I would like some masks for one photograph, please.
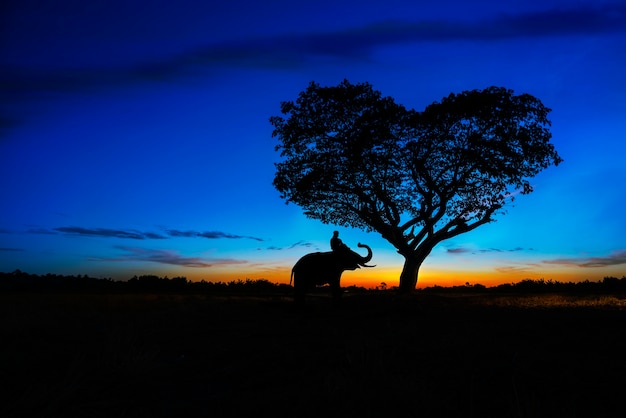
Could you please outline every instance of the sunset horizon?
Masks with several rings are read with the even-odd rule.
[[[601,282],[606,278],[622,278],[626,276],[620,269],[605,270],[599,274],[589,271],[566,271],[554,269],[546,272],[534,271],[504,272],[455,269],[431,269],[426,266],[420,276],[416,285],[417,290],[430,287],[483,286],[488,288],[509,284],[516,284],[526,280],[565,283]],[[119,271],[108,274],[104,274],[96,272],[86,273],[71,271],[32,271],[16,269],[22,273],[43,276],[48,275],[71,276],[87,276],[92,278],[119,281],[128,281],[134,277],[149,276],[155,276],[161,278],[170,278],[183,277],[192,282],[202,282],[225,283],[252,280],[264,280],[277,284],[290,284],[291,267],[287,266],[283,268],[277,267],[271,272],[224,270],[208,274],[200,272],[189,271],[185,274],[176,269],[149,269],[133,271]],[[390,267],[357,270],[344,272],[341,283],[344,288],[354,286],[369,289],[390,289],[397,288],[399,284],[399,279],[402,268],[400,266],[396,268]],[[3,271],[2,273],[9,274],[15,271]]]

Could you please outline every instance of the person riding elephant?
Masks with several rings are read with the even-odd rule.
[[[333,235],[330,241],[330,244],[333,255],[334,254],[338,257],[343,260],[344,268],[348,270],[354,270],[360,267],[359,264],[361,263],[362,257],[343,242],[339,237],[339,232],[334,230]]]
[[[339,237],[339,231],[333,231],[333,236],[330,241],[330,244],[332,251],[336,251],[340,252],[351,251],[349,247],[345,244],[343,242]]]

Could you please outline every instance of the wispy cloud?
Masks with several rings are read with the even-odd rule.
[[[193,72],[221,67],[292,68],[304,66],[322,56],[335,58],[339,60],[366,60],[375,48],[387,45],[428,41],[433,42],[463,40],[480,42],[516,38],[580,35],[626,32],[626,4],[621,2],[596,6],[587,5],[514,15],[500,15],[479,21],[453,21],[445,20],[413,21],[388,21],[372,23],[337,31],[297,34],[289,33],[276,36],[210,44],[193,50],[165,56],[157,60],[129,63],[125,66],[103,69],[99,68],[55,71],[17,68],[4,70],[0,75],[4,89],[11,93],[46,90],[69,90],[97,85],[101,86],[145,80],[161,80]]]
[[[495,270],[500,273],[520,273],[525,272],[532,271],[532,267],[530,266],[504,266],[502,267],[495,267]]]
[[[25,251],[24,249],[20,248],[2,247],[0,247],[0,252],[21,252]]]
[[[474,251],[468,248],[456,247],[458,248],[453,248],[447,249],[446,253],[457,254],[470,253]]]
[[[270,250],[275,250],[277,251],[288,250],[300,247],[310,248],[314,246],[314,244],[313,243],[302,240],[301,240],[289,246],[282,247],[274,246],[270,246],[265,249]],[[263,250],[260,247],[259,250]]]
[[[531,248],[526,249],[521,247],[517,247],[510,249],[488,248],[490,249],[479,249],[463,247],[457,247],[453,248],[447,249],[447,253],[454,254],[460,254],[469,253],[473,254],[482,253],[505,253],[516,252],[531,251],[535,250]]]
[[[29,233],[54,235],[57,234],[63,234],[81,236],[142,240],[165,239],[172,237],[204,238],[211,239],[249,239],[259,241],[265,241],[258,237],[237,235],[219,231],[209,231],[205,232],[197,231],[182,231],[170,229],[166,229],[164,234],[148,231],[141,231],[133,229],[88,228],[75,226],[67,226],[49,229],[43,228],[35,228],[28,231]]]
[[[146,232],[130,229],[123,230],[121,229],[95,228],[87,228],[73,226],[69,227],[63,227],[55,228],[51,231],[72,235],[106,237],[141,240],[148,239],[163,239],[167,237],[151,232]]]
[[[586,268],[603,267],[626,264],[626,250],[619,250],[605,256],[595,257],[562,258],[549,260],[543,260],[542,262],[546,264],[551,264],[567,266],[576,266]]]
[[[590,6],[568,9],[558,9],[515,15],[501,15],[480,21],[391,21],[374,23],[342,31],[323,33],[311,33],[303,35],[273,38],[271,42],[261,41],[230,45],[231,54],[219,55],[222,59],[234,59],[241,56],[254,56],[263,51],[271,51],[278,56],[288,57],[281,62],[291,63],[306,61],[309,56],[365,57],[372,49],[385,45],[414,42],[463,40],[470,41],[486,41],[516,38],[560,36],[621,32],[626,32],[626,4],[614,4],[597,7]],[[211,52],[212,48],[204,51]]]
[[[212,239],[249,239],[259,241],[264,241],[262,238],[250,236],[245,236],[227,233],[219,231],[207,231],[203,232],[197,231],[188,231],[170,230],[166,230],[169,236],[174,237],[196,237]]]
[[[209,258],[191,257],[184,256],[173,250],[159,250],[134,247],[120,246],[116,246],[115,248],[124,252],[124,254],[112,257],[103,257],[91,258],[94,260],[112,262],[134,262],[138,261],[174,265],[186,267],[201,268],[206,268],[213,267],[217,265],[226,265],[247,264],[246,260],[240,260],[224,258],[217,258],[213,259]]]

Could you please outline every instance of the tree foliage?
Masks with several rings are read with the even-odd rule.
[[[452,94],[430,105],[422,112],[408,109],[377,91],[368,83],[352,84],[345,80],[336,87],[323,87],[313,82],[293,101],[281,102],[281,115],[269,119],[274,127],[273,136],[278,138],[281,161],[277,163],[274,184],[283,199],[301,206],[308,217],[328,223],[377,231],[404,255],[409,264],[406,287],[415,287],[419,266],[437,243],[492,221],[494,215],[517,195],[533,191],[529,179],[544,169],[562,162],[551,142],[549,109],[533,96],[526,94],[516,95],[509,89],[495,87]]]

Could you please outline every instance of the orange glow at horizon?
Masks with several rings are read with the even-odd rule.
[[[435,286],[449,287],[470,284],[479,284],[489,287],[520,282],[524,280],[551,280],[561,282],[599,281],[607,276],[611,276],[620,278],[624,276],[623,272],[602,271],[602,272],[585,269],[555,270],[533,271],[527,270],[502,272],[494,270],[469,270],[425,269],[419,273],[416,289]],[[389,287],[398,286],[401,268],[380,270],[376,272],[368,272],[364,274],[362,270],[351,274],[347,272],[342,276],[342,286],[354,285],[369,288],[375,288],[383,282]]]
[[[483,285],[487,287],[517,283],[523,280],[550,280],[562,282],[598,281],[607,276],[611,276],[620,278],[624,276],[624,272],[602,270],[598,271],[587,269],[569,269],[565,270],[547,269],[540,271],[523,270],[517,271],[498,271],[493,269],[475,270],[463,270],[424,268],[419,273],[417,288],[436,286],[447,287],[465,285],[466,283]],[[291,271],[291,267],[277,267],[244,272],[240,269],[222,269],[206,275],[206,271],[186,276],[191,281],[227,282],[241,280],[267,280],[274,283],[283,284],[289,284]],[[402,267],[394,268],[377,267],[372,269],[364,268],[353,271],[345,271],[342,276],[341,283],[342,287],[355,286],[370,288],[380,287],[384,282],[387,288],[398,286]]]

